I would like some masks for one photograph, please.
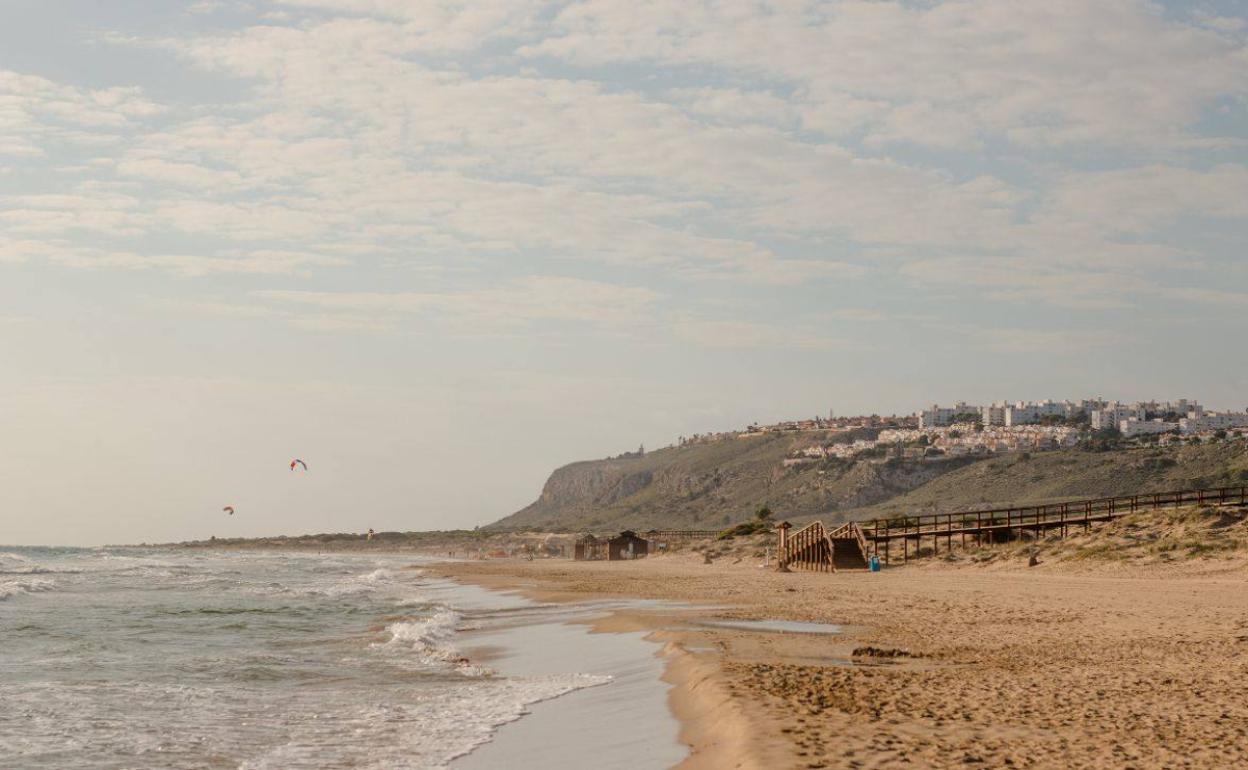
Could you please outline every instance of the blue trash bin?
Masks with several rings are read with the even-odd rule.
[[[880,561],[878,555],[872,554],[869,560],[869,567],[871,572],[879,572],[881,569]]]

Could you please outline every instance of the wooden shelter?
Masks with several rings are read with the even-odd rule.
[[[573,555],[574,560],[598,560],[604,558],[608,541],[596,537],[592,534],[586,534],[576,540],[574,544]]]
[[[626,530],[607,541],[607,560],[625,560],[645,557],[649,550],[649,541],[637,535],[634,531]]]

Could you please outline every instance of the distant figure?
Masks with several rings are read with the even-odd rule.
[[[367,540],[370,541],[373,539],[374,535],[374,530],[370,527],[367,533]]]

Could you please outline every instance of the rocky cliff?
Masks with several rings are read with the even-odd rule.
[[[779,518],[800,522],[817,517],[829,522],[902,513],[960,510],[1004,504],[1022,504],[1188,488],[1206,488],[1248,483],[1248,455],[1243,441],[1166,449],[1140,448],[1106,452],[1067,451],[934,461],[828,460],[785,468],[782,461],[798,449],[834,440],[833,434],[804,433],[772,434],[655,451],[646,455],[572,463],[553,472],[535,503],[489,526],[493,529],[529,529],[607,532],[627,528],[719,529],[749,519],[760,505],[767,504]]]
[[[759,506],[767,503],[778,515],[792,520],[812,517],[835,518],[840,512],[890,499],[964,465],[963,460],[925,463],[849,463],[832,460],[785,468],[782,461],[796,450],[833,439],[834,435],[805,433],[771,434],[655,451],[646,455],[573,463],[553,472],[536,502],[491,526],[497,528],[531,528],[610,530],[625,528],[668,528],[717,529],[750,518]]]

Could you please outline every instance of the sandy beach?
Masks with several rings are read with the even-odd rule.
[[[443,564],[436,573],[495,589],[514,590],[543,601],[580,601],[610,596],[688,601],[694,608],[678,611],[628,610],[596,622],[596,631],[646,630],[664,643],[670,705],[683,723],[682,740],[694,749],[684,768],[1079,767],[1232,767],[1248,763],[1248,574],[1238,561],[1196,567],[1072,569],[1045,567],[923,564],[878,573],[782,574],[759,568],[753,560],[706,565],[691,553],[629,562],[505,561]],[[708,625],[710,618],[783,619],[843,625],[838,635],[781,633]]]

